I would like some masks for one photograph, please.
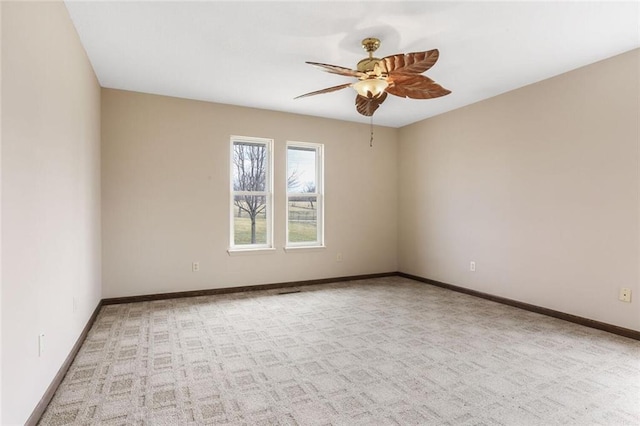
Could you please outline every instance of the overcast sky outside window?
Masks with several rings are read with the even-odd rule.
[[[305,187],[311,186],[315,187],[316,171],[316,150],[297,147],[289,147],[288,152],[288,176],[291,176],[295,173],[297,177],[296,185],[288,188],[288,191],[293,192],[305,192]]]

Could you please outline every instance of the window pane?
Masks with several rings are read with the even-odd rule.
[[[265,191],[266,186],[267,158],[267,152],[266,145],[260,144],[241,142],[234,142],[233,147],[233,191]]]
[[[287,182],[288,192],[316,192],[317,185],[316,160],[316,148],[309,148],[290,146],[287,152]]]
[[[318,238],[317,233],[317,197],[313,196],[300,196],[298,197],[289,197],[288,204],[289,217],[288,220],[288,241],[293,243],[298,242],[316,242]]]
[[[257,244],[267,244],[267,226],[266,214],[267,208],[265,196],[242,195],[235,195],[234,200],[234,245]]]

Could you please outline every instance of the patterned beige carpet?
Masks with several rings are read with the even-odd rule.
[[[107,306],[103,307],[92,330],[39,424],[47,425],[85,424],[172,425],[205,424],[228,425],[587,425],[640,425],[640,342],[405,279],[392,277],[300,288],[301,292],[281,295],[275,290]]]

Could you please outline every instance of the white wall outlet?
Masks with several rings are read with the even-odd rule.
[[[476,263],[475,261],[471,261],[469,265],[469,270],[473,272],[477,271],[476,270]]]
[[[336,261],[338,262],[342,262],[343,258],[343,257],[342,253],[337,253],[336,257]]]
[[[76,313],[78,308],[78,302],[77,297],[73,297],[72,303],[72,307],[73,313]]]
[[[45,335],[43,334],[39,334],[38,339],[38,355],[39,357],[43,356],[45,349],[45,340],[44,342]]]
[[[193,262],[192,265],[192,272],[199,272],[200,268],[199,266],[199,262]]]
[[[620,288],[619,295],[619,300],[625,302],[631,302],[631,289],[627,288]]]

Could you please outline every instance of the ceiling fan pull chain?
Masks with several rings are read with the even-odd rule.
[[[374,146],[373,145],[374,136],[373,127],[373,116],[371,116],[370,119],[370,147]]]

